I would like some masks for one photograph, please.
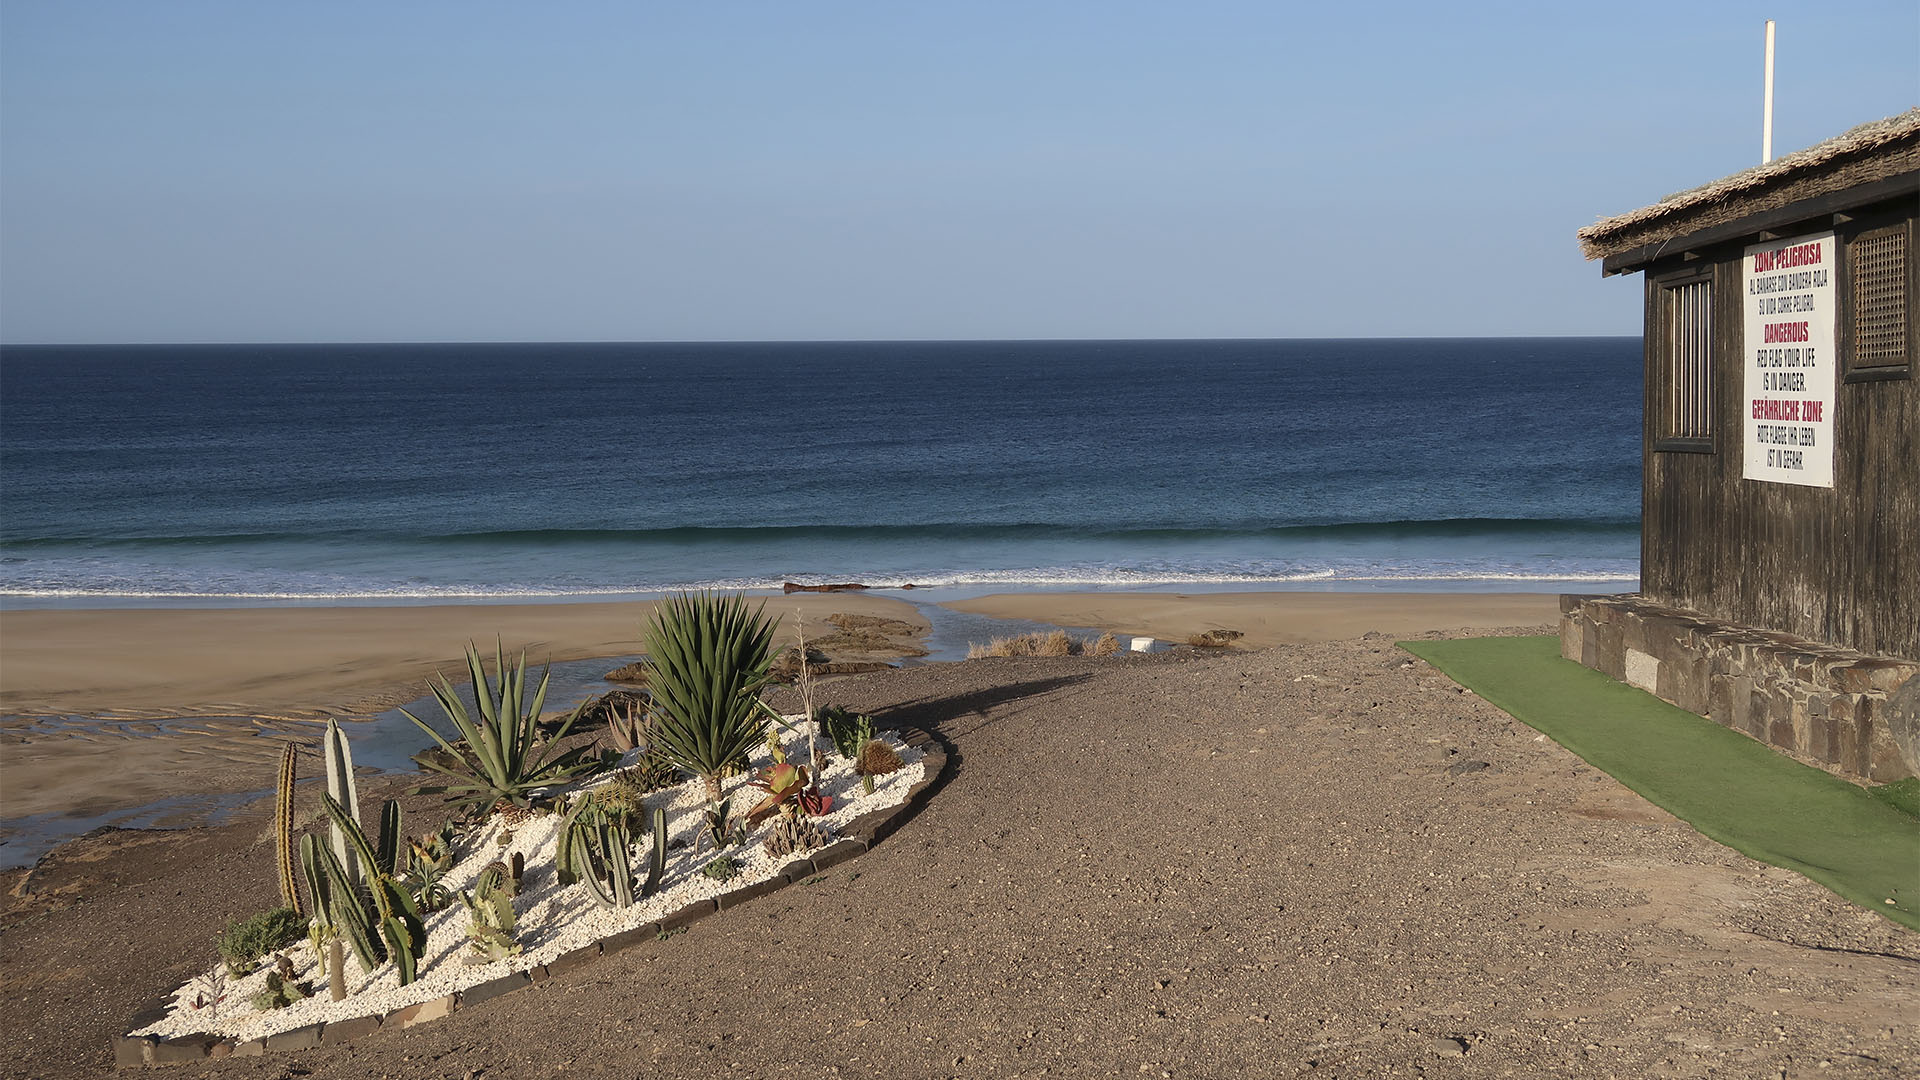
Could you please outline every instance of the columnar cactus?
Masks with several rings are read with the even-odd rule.
[[[651,813],[651,849],[648,874],[641,893],[643,898],[651,897],[657,893],[661,886],[664,874],[668,842],[665,809],[656,807]]]
[[[382,809],[383,832],[378,853],[343,806],[329,794],[322,799],[329,821],[349,846],[363,875],[358,881],[348,872],[330,846],[319,845],[310,837],[303,839],[302,854],[317,913],[324,912],[332,932],[345,938],[366,970],[389,958],[394,960],[402,986],[415,980],[417,960],[425,953],[426,933],[417,904],[403,883],[382,867],[390,867],[398,848],[401,822],[397,803],[390,799]]]
[[[344,810],[345,816],[357,826],[360,821],[359,808],[352,756],[346,737],[335,720],[329,718],[323,742],[323,752],[326,768],[327,794]],[[341,827],[330,819],[329,842],[335,856],[349,880],[358,885],[364,883],[363,873],[358,864],[358,853],[354,851]]]
[[[296,850],[293,838],[294,794],[296,779],[296,747],[290,742],[283,746],[277,778],[275,817],[276,858],[282,904],[303,916],[309,914],[304,907],[295,872]]]

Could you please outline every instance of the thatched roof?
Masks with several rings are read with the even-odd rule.
[[[1920,170],[1920,107],[1892,117],[1858,126],[1837,137],[1702,186],[1671,195],[1650,206],[1596,222],[1577,233],[1587,259],[1602,258],[1692,233],[1795,202]]]

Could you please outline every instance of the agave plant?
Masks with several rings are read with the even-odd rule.
[[[421,763],[454,782],[418,788],[416,794],[445,794],[451,803],[482,813],[500,804],[529,807],[533,792],[564,781],[597,766],[590,745],[556,753],[556,748],[582,714],[577,707],[550,738],[542,739],[538,722],[547,694],[549,672],[543,673],[529,705],[524,707],[525,655],[523,651],[513,670],[506,669],[497,646],[495,668],[498,684],[488,679],[476,647],[469,643],[467,657],[479,718],[471,717],[464,701],[442,674],[430,687],[437,701],[461,738],[450,741],[428,724],[402,709],[404,715],[434,739],[450,760],[421,759]]]
[[[763,616],[764,605],[750,610],[741,595],[721,599],[710,592],[669,597],[656,607],[646,631],[650,689],[654,705],[651,736],[661,756],[680,769],[704,779],[709,802],[719,801],[721,775],[760,744],[764,733],[757,694],[767,680],[774,624]]]

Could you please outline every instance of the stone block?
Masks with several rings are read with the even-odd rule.
[[[207,1057],[211,1059],[218,1059],[232,1056],[236,1047],[236,1042],[229,1040],[222,1040],[213,1044],[208,1048]]]
[[[848,822],[841,832],[845,836],[867,840],[870,846],[891,832],[890,824],[900,806],[896,806],[868,812],[860,815]]]
[[[545,964],[548,977],[557,977],[587,965],[597,962],[602,954],[602,942],[595,942],[586,946],[564,953]],[[654,923],[647,926],[653,927]]]
[[[207,1059],[213,1046],[223,1040],[217,1035],[199,1033],[160,1041],[151,1048],[148,1060],[153,1064],[178,1064],[202,1061]]]
[[[1920,776],[1920,675],[1907,680],[1900,688],[1889,695],[1882,716],[1883,722],[1898,749],[1908,770]]]
[[[1704,715],[1722,726],[1733,727],[1736,710],[1734,706],[1734,677],[1722,674],[1715,674],[1708,678],[1708,707]]]
[[[241,1042],[235,1045],[232,1056],[237,1057],[252,1057],[263,1056],[266,1048],[264,1039],[255,1039]]]
[[[1790,714],[1785,716],[1774,714],[1770,719],[1767,740],[1771,745],[1791,751],[1797,749],[1797,738],[1795,728]]]
[[[901,736],[901,740],[905,746],[916,748],[924,746],[933,741],[929,734],[919,729],[906,729]]]
[[[1920,665],[1896,659],[1883,657],[1864,657],[1847,664],[1833,666],[1830,670],[1835,682],[1835,689],[1851,693],[1893,693],[1920,669]]]
[[[1595,662],[1591,666],[1617,680],[1625,681],[1625,649],[1622,632],[1618,622],[1608,622],[1595,627],[1596,648]]]
[[[1796,683],[1810,684],[1817,680],[1823,671],[1822,659],[1803,644],[1790,649],[1782,650],[1781,657],[1786,670],[1786,678]]]
[[[720,910],[727,910],[790,885],[790,879],[784,874],[779,874],[771,878],[730,891],[717,898],[717,904]]]
[[[1577,663],[1582,661],[1583,622],[1577,614],[1570,613],[1563,615],[1560,621],[1560,641],[1562,658]]]
[[[148,1063],[150,1050],[160,1041],[152,1036],[129,1036],[121,1036],[113,1041],[114,1062],[116,1068],[141,1067]]]
[[[1647,627],[1651,617],[1644,612],[1628,612],[1628,617],[1618,620],[1621,631],[1623,648],[1648,653]]]
[[[816,872],[822,872],[865,853],[868,845],[856,839],[848,838],[837,841],[814,853],[810,859]]]
[[[321,1034],[320,1045],[327,1046],[345,1044],[374,1033],[380,1029],[381,1017],[370,1015],[327,1023]]]
[[[1860,774],[1878,784],[1906,778],[1915,774],[1904,758],[1901,747],[1892,730],[1891,703],[1885,695],[1877,694],[1862,695],[1858,711],[1866,715],[1866,723],[1862,725],[1862,736],[1867,744],[1864,751],[1865,767]]]
[[[1839,760],[1839,737],[1833,710],[1836,695],[1824,692],[1811,696],[1807,710],[1809,722],[1809,746],[1806,752],[1817,760],[1830,764],[1837,764]]]
[[[457,1009],[459,995],[456,993],[407,1006],[391,1014],[383,1021],[382,1026],[389,1028],[407,1028],[445,1018]],[[270,1042],[269,1049],[274,1049]]]
[[[273,1052],[311,1049],[319,1046],[325,1024],[314,1024],[266,1036],[265,1049]]]
[[[599,942],[603,955],[609,955],[657,940],[662,930],[662,923],[655,921],[611,935]]]
[[[1650,693],[1657,693],[1659,684],[1660,660],[1638,648],[1626,647],[1623,664],[1625,679],[1627,683]]]
[[[1828,704],[1835,730],[1837,763],[1843,771],[1856,775],[1864,775],[1863,770],[1868,766],[1871,729],[1860,695],[1839,694]]]
[[[524,972],[509,972],[498,977],[465,989],[460,992],[460,1008],[465,1009],[524,988],[530,984],[530,977]]]
[[[1772,707],[1775,696],[1766,685],[1756,685],[1749,694],[1745,717],[1746,722],[1743,731],[1747,734],[1764,742],[1769,740],[1773,715]]]
[[[1876,783],[1884,784],[1914,776],[1915,772],[1909,768],[1899,750],[1890,740],[1876,740],[1870,748],[1867,778]]]
[[[1800,753],[1811,754],[1811,720],[1809,712],[1811,695],[1807,691],[1805,683],[1796,683],[1789,689],[1788,716],[1792,741],[1788,748]]]
[[[717,908],[713,900],[699,900],[660,920],[660,926],[663,931],[687,926],[715,913]]]
[[[1708,687],[1708,668],[1702,657],[1677,649],[1670,656],[1662,660],[1658,676],[1656,695],[1690,712],[1705,715],[1709,710]]]

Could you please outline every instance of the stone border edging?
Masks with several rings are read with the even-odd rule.
[[[931,787],[943,776],[948,756],[944,744],[920,728],[891,728],[909,748],[923,748],[924,777],[909,788],[906,801],[854,817],[839,839],[805,857],[795,859],[774,876],[706,900],[697,901],[673,913],[558,956],[551,961],[382,1015],[372,1014],[341,1021],[317,1023],[242,1042],[206,1032],[166,1039],[151,1035],[122,1035],[112,1039],[115,1068],[186,1063],[213,1058],[259,1056],[268,1052],[298,1050],[349,1043],[377,1031],[410,1028],[588,965],[597,959],[657,939],[659,935],[810,878],[862,854],[892,834],[927,801]],[[126,1028],[139,1029],[165,1017],[172,995],[167,993],[133,1016]]]

